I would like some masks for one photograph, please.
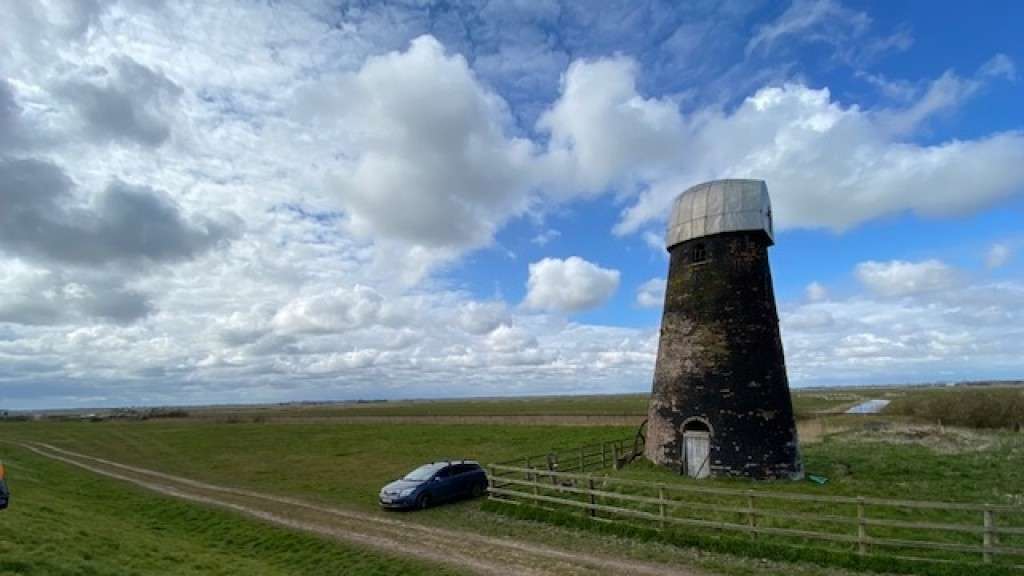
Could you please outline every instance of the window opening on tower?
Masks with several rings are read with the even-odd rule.
[[[705,245],[703,243],[699,243],[693,246],[691,256],[691,263],[695,264],[698,263],[705,262],[707,259],[707,254]]]

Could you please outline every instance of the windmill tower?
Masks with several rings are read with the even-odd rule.
[[[645,455],[652,462],[671,467],[697,478],[718,475],[763,478],[800,478],[803,472],[779,328],[767,250],[774,242],[770,202],[765,182],[758,180],[719,180],[696,185],[676,198],[665,239],[670,258],[666,295],[647,428]]]

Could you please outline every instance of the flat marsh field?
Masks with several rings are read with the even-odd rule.
[[[198,480],[377,514],[376,495],[381,486],[423,462],[448,458],[471,458],[488,463],[634,435],[636,425],[565,426],[509,424],[500,417],[518,415],[643,415],[646,400],[640,396],[559,398],[203,409],[184,417],[131,421],[73,422],[0,422],[0,458],[6,463],[13,496],[11,509],[0,513],[0,574],[380,574],[457,573],[457,568],[386,554],[270,525],[227,511],[161,496],[36,455],[18,446],[18,442],[45,442],[68,450]],[[857,495],[909,499],[1024,505],[1024,435],[1009,429],[975,429],[936,425],[924,409],[873,416],[835,415],[869,397],[907,398],[920,392],[863,390],[796,392],[795,403],[804,420],[820,421],[821,435],[801,446],[807,471],[828,477],[828,484],[714,480],[710,485],[831,495]],[[583,554],[597,549],[616,556],[691,567],[705,574],[847,574],[852,572],[810,563],[771,561],[597,534],[581,538],[577,530],[508,517],[483,510],[479,500],[389,517],[431,526],[457,528],[485,535],[553,545]],[[688,482],[670,472],[637,462],[616,474],[646,480]],[[495,416],[491,423],[408,422],[403,417]],[[374,417],[362,423],[346,417],[354,415]]]

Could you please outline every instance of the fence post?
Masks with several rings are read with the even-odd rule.
[[[601,447],[602,469],[607,468],[607,445],[606,441],[601,443]]]
[[[990,550],[993,545],[994,520],[993,513],[987,506],[983,513],[983,524],[984,528],[983,539],[983,545],[984,549],[983,556],[983,561],[989,564],[992,560],[992,554]]]
[[[858,523],[858,553],[864,556],[867,552],[867,541],[864,502],[864,497],[858,497],[857,507]]]
[[[756,539],[757,535],[756,524],[756,516],[754,500],[754,493],[751,489],[747,491],[748,515],[748,524],[751,529],[751,536]]]
[[[554,472],[557,465],[557,453],[552,452],[547,455],[548,467],[549,472]],[[558,482],[557,478],[554,474],[550,474],[551,480],[553,485],[557,486]]]
[[[589,509],[589,516],[592,518],[596,516],[596,510],[594,507],[596,503],[596,499],[594,493],[594,482],[593,478],[588,478],[588,487],[589,499],[591,507]]]
[[[620,460],[619,455],[620,457],[619,449],[617,444],[612,444],[613,456],[613,468],[616,470],[620,469]]]
[[[533,483],[533,486],[532,486],[534,494],[539,494],[539,489],[537,483],[539,482],[538,475],[535,468],[532,465],[532,459],[529,457],[525,458],[528,471],[526,472],[527,480]]]
[[[496,475],[496,470],[493,464],[490,467],[490,474],[489,483],[490,487],[497,488],[495,479]],[[488,491],[488,499],[493,499],[492,492]]]
[[[660,524],[663,531],[665,528],[666,506],[665,505],[665,491],[663,485],[658,485],[659,511],[659,515],[661,518]]]

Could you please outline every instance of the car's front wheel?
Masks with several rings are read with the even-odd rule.
[[[425,509],[429,507],[431,503],[431,498],[429,494],[425,493],[418,497],[416,502],[417,508],[421,509]]]

